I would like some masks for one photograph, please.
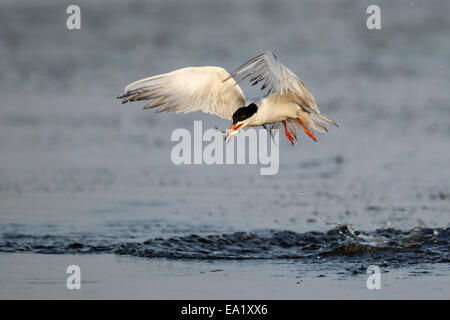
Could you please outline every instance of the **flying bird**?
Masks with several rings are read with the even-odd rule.
[[[266,52],[248,61],[236,70],[230,74],[223,68],[213,66],[187,67],[136,81],[126,86],[123,93],[117,97],[124,103],[131,101],[149,100],[144,109],[158,108],[157,112],[191,112],[200,110],[234,122],[227,133],[221,133],[230,140],[242,130],[246,130],[250,127],[262,126],[270,132],[283,124],[286,136],[293,145],[300,125],[306,134],[314,141],[318,141],[312,131],[327,132],[326,124],[338,126],[334,121],[321,113],[311,92],[299,78],[290,70],[282,64],[271,51]],[[246,99],[238,83],[249,77],[251,85],[262,84],[261,90],[267,89],[267,93],[256,99]]]

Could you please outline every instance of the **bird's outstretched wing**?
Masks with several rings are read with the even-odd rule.
[[[231,80],[232,76],[237,78],[236,84],[250,76],[250,84],[255,85],[262,82],[261,90],[268,88],[268,94],[289,95],[293,102],[297,102],[302,108],[308,109],[320,115],[320,112],[316,105],[315,100],[311,92],[299,78],[290,70],[278,61],[275,55],[270,50],[246,62],[229,76],[226,80]]]
[[[230,76],[228,72],[221,67],[204,66],[202,67],[191,67],[179,69],[165,74],[158,75],[131,83],[124,89],[124,93],[118,96],[124,104],[129,101],[152,100],[143,109],[159,107],[158,112],[182,112],[186,113],[200,110],[206,113],[210,113],[225,119],[231,120],[234,112],[239,108],[245,106],[245,98],[241,89],[234,80],[232,82],[223,80]]]

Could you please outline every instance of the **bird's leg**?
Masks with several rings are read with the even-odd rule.
[[[294,138],[291,133],[287,130],[286,122],[284,119],[282,122],[284,126],[286,138],[287,137],[293,146],[294,143]]]
[[[310,132],[306,127],[303,122],[300,118],[297,118],[297,119],[303,128],[305,132],[309,137],[315,141],[317,141],[317,140],[313,133]]]

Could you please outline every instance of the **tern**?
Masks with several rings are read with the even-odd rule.
[[[338,126],[334,121],[321,113],[311,92],[299,78],[290,70],[282,64],[271,51],[266,52],[246,62],[236,70],[230,74],[224,68],[213,66],[187,67],[136,81],[126,86],[123,93],[117,97],[124,103],[131,101],[151,100],[143,109],[158,108],[157,112],[191,112],[200,110],[220,117],[224,119],[233,121],[228,133],[222,133],[228,141],[242,130],[246,130],[250,127],[262,126],[272,134],[272,129],[280,127],[283,123],[286,136],[293,145],[296,138],[298,129],[301,126],[306,134],[314,141],[318,141],[312,131],[327,132],[326,124]],[[258,99],[246,99],[238,83],[249,77],[251,85],[262,84],[261,89],[268,91]]]

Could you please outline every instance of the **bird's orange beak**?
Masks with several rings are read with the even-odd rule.
[[[235,125],[234,124],[230,127],[230,131],[233,130],[239,130],[243,125],[243,123]]]
[[[227,135],[228,141],[228,142],[231,141],[234,136],[234,135],[238,134],[238,130],[243,126],[243,123],[235,125],[233,124],[230,128]]]

